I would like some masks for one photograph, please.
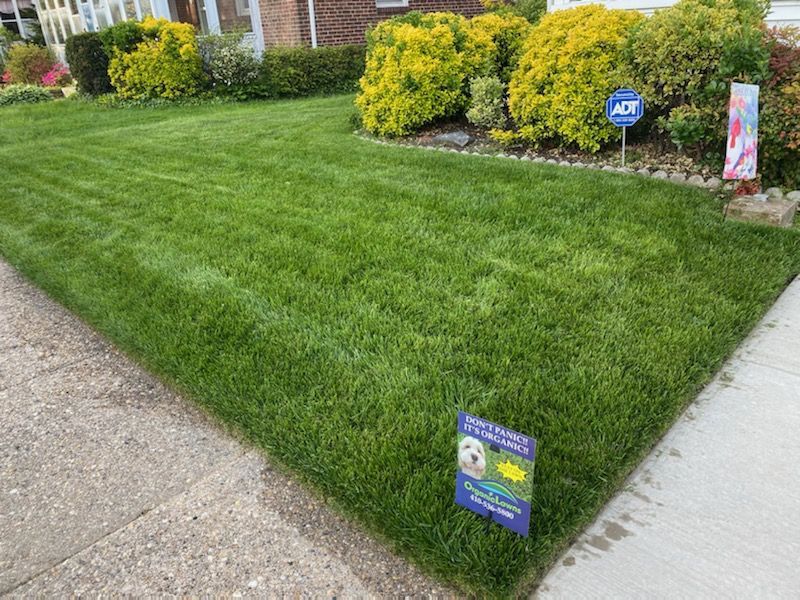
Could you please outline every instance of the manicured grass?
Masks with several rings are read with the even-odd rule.
[[[350,135],[350,97],[246,105],[108,111],[75,103],[1,110],[0,252],[42,287],[215,414],[236,427],[424,567],[451,582],[478,593],[502,595],[525,589],[612,494],[623,478],[722,363],[800,267],[800,234],[721,221],[720,203],[704,192],[635,177],[374,145]],[[531,537],[525,540],[454,505],[456,410],[462,409],[538,438]]]

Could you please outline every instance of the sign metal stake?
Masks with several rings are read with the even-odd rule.
[[[625,165],[625,160],[626,138],[626,133],[627,127],[623,125],[622,130],[622,155],[621,162],[623,168]]]

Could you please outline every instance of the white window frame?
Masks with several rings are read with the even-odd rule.
[[[383,8],[405,8],[409,6],[408,0],[376,0],[376,8],[380,9]]]

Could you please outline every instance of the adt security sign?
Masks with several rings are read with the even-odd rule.
[[[643,100],[639,94],[631,89],[624,88],[618,90],[607,99],[606,104],[606,117],[616,126],[623,127],[633,126],[644,114],[644,104]]]
[[[622,88],[614,92],[606,101],[606,116],[615,126],[623,128],[622,143],[622,167],[625,163],[626,128],[636,123],[644,115],[644,102],[640,95],[632,89]]]

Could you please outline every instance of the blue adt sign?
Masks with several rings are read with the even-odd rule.
[[[623,88],[618,90],[607,99],[606,104],[606,116],[616,127],[626,127],[631,126],[637,122],[644,114],[644,102],[640,95],[632,89]]]
[[[457,466],[455,502],[523,536],[527,536],[529,531],[533,490],[533,472],[536,450],[536,440],[500,425],[461,411],[459,411],[456,441],[457,455]]]

